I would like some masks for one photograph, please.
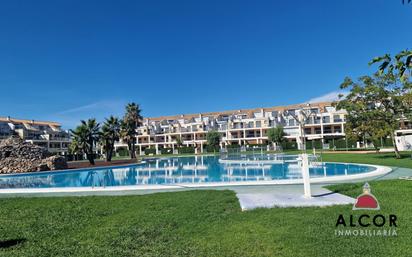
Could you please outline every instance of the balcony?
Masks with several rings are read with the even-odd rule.
[[[330,123],[330,117],[323,117],[323,123]]]

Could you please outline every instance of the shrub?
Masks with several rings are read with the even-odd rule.
[[[117,149],[117,151],[118,155],[122,157],[125,156],[129,156],[129,151],[127,149],[123,148],[121,148]]]
[[[348,139],[346,143],[346,141],[343,137],[342,139],[332,140],[329,141],[330,149],[334,149],[332,148],[336,147],[336,149],[356,148],[356,144],[357,145],[355,140]]]
[[[248,144],[247,147],[250,148],[266,148],[267,146],[267,144]]]
[[[146,148],[144,151],[146,155],[152,154],[156,154],[156,149],[154,148]]]
[[[309,150],[314,148],[317,149],[322,149],[322,142],[318,140],[314,140],[316,141],[306,141],[306,149]]]
[[[206,152],[211,153],[218,152],[220,151],[220,147],[218,146],[214,146],[206,145],[204,150],[206,150]]]
[[[193,147],[181,146],[183,147],[178,148],[178,153],[181,154],[188,154],[195,153],[195,148]]]
[[[173,154],[173,148],[163,148],[160,150],[161,154]]]
[[[282,142],[281,144],[283,149],[286,150],[296,150],[297,148],[297,143],[295,142]]]
[[[237,144],[232,144],[234,145],[227,145],[226,148],[229,149],[237,149],[241,147],[241,146]]]

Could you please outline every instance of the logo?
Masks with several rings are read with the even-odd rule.
[[[372,212],[369,211],[380,211],[380,206],[378,200],[371,192],[371,186],[366,182],[363,187],[363,193],[358,196],[352,208],[353,213],[341,214],[338,216],[335,227],[335,236],[353,236],[357,237],[359,236],[374,237],[378,236],[385,237],[397,236],[397,230],[398,222],[396,214],[387,214]]]
[[[380,207],[378,202],[375,196],[371,193],[371,189],[369,184],[366,182],[363,187],[363,193],[357,197],[357,199],[353,206],[352,210],[380,210]]]

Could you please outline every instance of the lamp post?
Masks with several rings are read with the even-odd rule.
[[[301,153],[302,165],[302,176],[304,188],[304,196],[305,198],[309,198],[313,197],[311,195],[310,181],[309,168],[309,164],[308,157],[307,153],[303,153],[302,155]]]

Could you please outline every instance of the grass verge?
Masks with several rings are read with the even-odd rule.
[[[192,191],[136,196],[28,198],[0,199],[0,256],[185,256],[314,256],[410,256],[412,249],[410,238],[412,231],[412,205],[408,199],[412,194],[412,181],[391,181],[371,182],[373,192],[380,202],[381,208],[380,213],[386,214],[395,213],[399,218],[398,237],[393,238],[375,237],[338,237],[334,235],[336,220],[339,214],[347,215],[358,212],[351,210],[351,205],[320,208],[287,208],[261,209],[245,212],[241,212],[235,193],[231,191]],[[331,186],[330,189],[356,197],[361,191],[361,184]]]

